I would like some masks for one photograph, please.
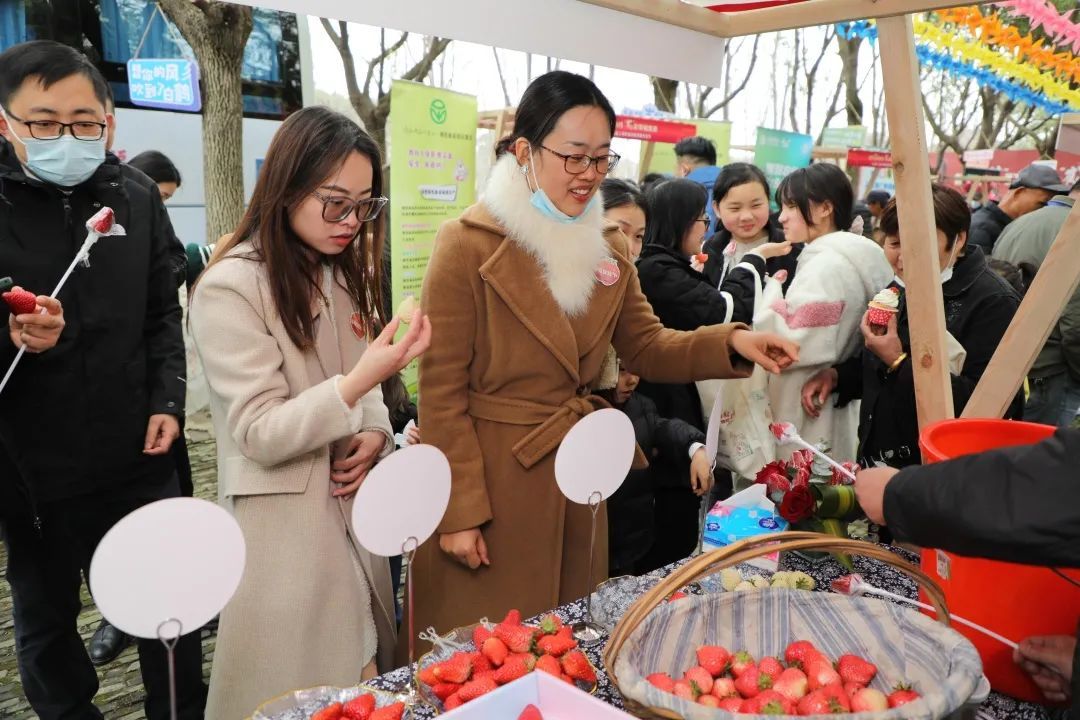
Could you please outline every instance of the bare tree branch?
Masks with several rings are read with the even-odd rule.
[[[724,99],[710,107],[708,111],[700,114],[701,117],[710,117],[720,110],[724,108],[737,96],[745,89],[753,73],[757,60],[760,35],[755,35],[751,53],[751,58],[749,66],[744,77],[738,86],[727,95]],[[704,96],[701,103],[704,104]]]
[[[511,107],[511,102],[505,78],[498,53],[498,49],[493,46],[492,49],[496,65],[500,83],[504,98],[504,107]]]
[[[368,69],[362,91],[364,95],[369,95],[371,83],[376,69],[381,67],[385,61],[407,43],[409,32],[403,32],[399,39],[388,48],[384,50],[377,56],[368,62]],[[379,87],[380,93],[383,88]],[[343,28],[346,24],[342,22]]]

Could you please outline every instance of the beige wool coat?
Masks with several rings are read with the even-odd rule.
[[[490,209],[497,201],[528,232],[542,223],[528,206],[528,190],[515,168],[495,168],[516,196],[507,198],[505,188],[489,188],[485,200],[439,230],[420,300],[432,323],[432,346],[420,360],[419,423],[423,440],[445,452],[453,469],[450,505],[437,532],[446,533],[481,527],[492,565],[471,571],[440,550],[437,535],[419,548],[414,567],[416,630],[433,626],[440,634],[487,617],[498,621],[513,607],[528,617],[590,592],[587,571],[590,540],[589,507],[567,502],[554,481],[554,452],[569,428],[599,405],[591,392],[610,344],[631,371],[661,383],[748,376],[749,364],[734,364],[726,342],[735,325],[710,326],[691,333],[663,329],[643,294],[623,236],[614,225],[605,228],[598,209],[593,220],[602,264],[618,266],[618,279],[609,286],[593,280],[592,265],[585,267],[591,289],[580,313],[568,314],[553,293],[559,292],[567,305],[575,299],[561,284],[549,283],[536,255],[513,237]],[[601,511],[595,551],[595,583],[607,577],[607,514]],[[534,242],[558,242],[579,230],[541,229]],[[399,639],[399,661],[404,658],[404,637]]]
[[[383,457],[394,448],[388,414],[378,385],[350,410],[335,387],[342,373],[352,369],[367,345],[351,329],[352,302],[342,284],[333,284],[333,320],[319,302],[315,349],[302,351],[291,342],[274,308],[262,264],[238,256],[251,251],[250,243],[242,243],[226,258],[208,269],[197,284],[189,305],[191,332],[206,373],[217,442],[219,495],[241,526],[247,547],[245,573],[236,594],[221,615],[206,717],[210,720],[243,720],[262,702],[295,689],[323,685],[349,686],[360,682],[361,671],[377,651],[380,670],[390,669],[396,632],[388,561],[364,551],[351,533],[351,502],[331,497],[331,445],[371,429],[387,436]]]

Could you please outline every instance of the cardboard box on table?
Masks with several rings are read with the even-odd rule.
[[[516,720],[528,704],[535,705],[541,712],[545,720],[627,720],[632,716],[544,672],[534,672],[445,714],[447,720]]]

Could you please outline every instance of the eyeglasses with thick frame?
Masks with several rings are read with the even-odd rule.
[[[596,157],[585,154],[564,154],[550,149],[540,144],[540,148],[564,160],[564,168],[567,173],[577,175],[585,173],[593,164],[599,174],[606,175],[617,166],[621,156],[615,153],[610,153]]]
[[[325,222],[334,223],[341,222],[347,218],[349,214],[355,212],[360,222],[369,222],[375,220],[388,202],[388,198],[382,197],[367,198],[358,201],[345,197],[324,195],[317,191],[311,191],[311,195],[323,203],[322,216]]]
[[[75,139],[90,142],[95,142],[104,138],[108,124],[94,121],[82,121],[67,123],[50,120],[24,120],[5,110],[6,117],[27,126],[31,137],[38,140],[56,140],[60,138],[67,132]]]

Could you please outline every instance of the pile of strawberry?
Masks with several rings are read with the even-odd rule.
[[[481,623],[473,631],[474,652],[457,652],[445,661],[419,670],[418,680],[427,685],[448,711],[484,695],[535,670],[548,673],[569,683],[579,682],[591,689],[597,680],[595,672],[587,658],[579,649],[570,629],[555,615],[546,616],[538,627],[522,624],[520,611],[511,610],[502,622],[490,629]]]
[[[401,720],[406,706],[399,702],[380,709],[376,708],[376,697],[369,693],[365,693],[345,703],[338,702],[320,710],[313,715],[311,720]]]
[[[698,665],[686,671],[679,681],[664,673],[655,673],[647,677],[648,682],[661,690],[693,702],[734,713],[792,715],[834,714],[884,710],[901,706],[920,698],[919,694],[902,684],[889,695],[869,686],[877,675],[877,667],[861,657],[849,654],[841,656],[835,665],[809,641],[796,641],[786,648],[783,663],[776,657],[765,657],[756,661],[746,652],[731,653],[721,646],[702,646],[697,651]]]

